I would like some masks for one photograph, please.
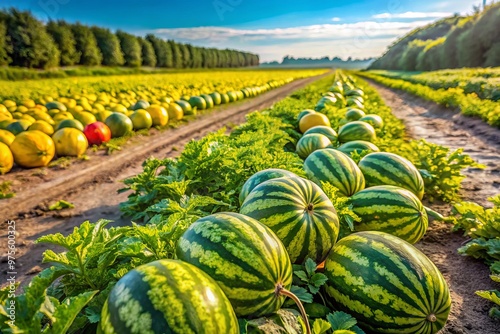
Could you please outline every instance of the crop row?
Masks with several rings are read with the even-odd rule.
[[[476,93],[466,94],[462,88],[458,87],[445,89],[446,88],[435,89],[423,84],[414,83],[401,79],[391,78],[381,75],[376,72],[359,72],[360,75],[366,78],[374,80],[384,85],[389,87],[403,90],[444,106],[459,109],[462,114],[469,116],[476,116],[482,119],[489,124],[496,127],[500,127],[500,104],[492,100],[481,99]]]
[[[71,84],[71,82],[57,83],[53,80],[35,81],[26,84],[26,88],[32,98],[23,99],[22,92],[13,99],[5,99],[0,106],[0,173],[7,173],[15,162],[20,167],[30,168],[47,166],[54,157],[81,156],[86,152],[89,145],[103,145],[107,148],[109,139],[126,136],[140,130],[146,131],[153,126],[161,128],[184,119],[184,116],[196,116],[196,112],[257,95],[290,82],[299,77],[322,73],[318,71],[282,71],[276,72],[256,71],[240,73],[210,73],[210,78],[202,74],[180,75],[161,75],[117,77],[102,79],[95,87],[96,79],[87,78],[72,86],[73,92],[77,91],[80,93],[62,92],[59,84]],[[48,96],[41,96],[44,88],[57,93]],[[122,80],[132,84],[129,86],[120,84]],[[39,87],[35,94],[31,91]],[[120,92],[116,91],[119,84]]]
[[[399,199],[408,198],[418,207],[418,219],[411,218],[411,224],[426,225],[427,214],[414,191],[393,186],[364,188],[364,178],[354,179],[352,174],[337,179],[341,184],[363,182],[363,186],[353,187],[359,195],[349,198],[329,182],[313,183],[307,167],[310,156],[334,151],[344,162],[357,174],[358,163],[370,156],[368,150],[353,149],[349,155],[342,153],[339,142],[358,133],[363,142],[374,150],[393,151],[406,157],[411,170],[428,163],[428,159],[445,159],[458,154],[422,141],[405,144],[403,124],[395,118],[374,91],[361,81],[353,82],[338,73],[335,81],[341,84],[331,87],[332,76],[296,93],[267,110],[248,115],[247,121],[229,134],[222,130],[190,143],[177,159],[150,159],[145,162],[143,172],[124,182],[133,192],[121,207],[122,212],[141,225],[107,228],[108,222],[84,223],[67,237],[58,234],[41,237],[38,241],[63,246],[64,252],[45,251],[44,261],[57,264],[35,277],[25,294],[15,298],[16,305],[26,311],[15,321],[19,329],[39,329],[42,321],[48,332],[58,333],[62,330],[95,332],[99,320],[102,332],[123,332],[134,327],[133,332],[165,324],[165,319],[158,316],[150,305],[165,311],[164,317],[179,320],[170,326],[197,326],[201,323],[208,332],[236,332],[234,314],[222,295],[226,295],[239,318],[239,331],[264,330],[269,323],[291,327],[298,320],[296,311],[278,310],[281,306],[292,307],[283,297],[296,295],[305,305],[305,311],[313,321],[312,326],[314,334],[328,333],[340,329],[362,333],[355,320],[343,313],[331,312],[332,303],[356,315],[360,326],[371,331],[381,331],[380,326],[408,326],[408,333],[416,332],[419,325],[433,334],[443,326],[450,308],[447,288],[439,273],[425,256],[399,238],[383,233],[364,232],[346,236],[362,226],[363,211],[355,208],[375,190],[388,192]],[[342,268],[350,262],[362,269],[363,263],[372,259],[374,249],[400,269],[387,265],[387,270],[412,282],[395,290],[386,284],[386,298],[398,300],[408,306],[402,309],[380,304],[381,296],[369,292],[384,293],[378,282],[393,277],[384,270],[372,281],[351,271],[354,278],[349,284],[332,267]],[[421,185],[431,194],[441,185],[455,184],[460,175],[447,174],[437,166],[430,166],[426,174],[435,180]],[[367,312],[343,302],[347,293],[353,299],[352,283],[365,278],[370,289],[356,293],[372,303]],[[314,225],[308,218],[299,224],[322,227],[310,234],[306,228],[292,229],[273,224],[280,218],[294,219],[296,213],[311,215]],[[205,309],[216,321],[204,318],[199,311],[199,300],[190,307],[190,317],[184,317],[186,299],[193,301],[201,294],[209,296]],[[250,184],[261,172],[271,168],[283,170],[288,176]],[[303,159],[300,141],[308,136],[319,139],[311,144],[327,143],[327,147],[309,151]],[[370,315],[370,307],[375,311],[390,313],[393,320],[399,315],[405,317],[404,323],[381,321]],[[420,318],[409,315],[414,311],[436,303],[442,306]],[[435,288],[435,302],[418,301],[432,284]],[[414,268],[425,265],[425,281],[413,281]],[[457,171],[473,162],[464,158],[450,162]],[[339,235],[338,247],[331,252],[318,246],[329,242],[334,243]],[[312,131],[316,125],[326,128],[332,139]],[[171,288],[187,297],[181,301],[172,298]],[[203,271],[178,261],[164,259],[181,258],[200,267]],[[259,203],[279,204],[284,206],[265,209]],[[373,123],[373,113],[382,119],[381,127]],[[138,296],[141,289],[152,289],[153,294]],[[394,220],[390,224],[410,223],[409,218]],[[225,292],[219,290],[205,274],[209,274]],[[4,327],[8,314],[6,305],[2,310]],[[370,123],[349,118],[358,118],[372,116]],[[242,271],[241,278],[231,278],[231,273]],[[285,237],[294,233],[300,244]],[[251,319],[255,316],[268,315],[268,320]],[[367,203],[371,210],[385,206]],[[327,257],[323,270],[316,265]],[[158,285],[166,276],[171,284]],[[313,196],[302,204],[301,196]],[[292,285],[291,261],[295,262]],[[211,291],[199,292],[200,284]],[[267,195],[279,196],[271,199],[260,198]],[[315,105],[316,111],[304,110]],[[353,125],[363,131],[353,131]],[[224,244],[225,237],[233,239]],[[283,211],[296,206],[297,210]]]
[[[500,70],[495,68],[482,68],[480,69],[471,69],[443,70],[427,72],[412,72],[375,70],[370,72],[375,74],[390,78],[401,79],[416,84],[420,84],[431,87],[436,90],[441,89],[458,88],[462,89],[465,94],[475,94],[480,98],[496,101],[500,100],[500,94],[498,87],[500,84]]]

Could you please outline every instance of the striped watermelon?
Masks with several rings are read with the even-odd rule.
[[[333,304],[356,318],[360,327],[371,333],[435,334],[445,325],[450,311],[451,301],[449,289],[441,273],[427,257],[412,245],[392,235],[381,232],[360,232],[348,236],[340,240],[331,251],[325,263],[325,274],[328,279],[326,291],[333,300]]]
[[[339,129],[338,134],[338,141],[343,143],[355,140],[362,140],[372,142],[376,139],[376,135],[375,130],[371,125],[365,122],[361,121],[353,121],[344,125]]]
[[[364,157],[359,161],[358,165],[364,176],[368,187],[379,185],[392,185],[401,187],[412,191],[421,200],[424,194],[424,182],[417,168],[408,160],[396,154],[384,152],[370,153]]]
[[[351,197],[349,202],[352,206],[352,210],[361,218],[361,222],[355,224],[355,231],[380,231],[392,234],[401,238],[410,243],[415,243],[421,239],[427,230],[428,224],[428,217],[425,208],[417,197],[411,191],[395,186],[385,185],[367,188],[355,194]]]
[[[241,205],[247,196],[256,186],[265,181],[276,178],[283,177],[292,177],[297,175],[289,171],[281,169],[265,169],[254,174],[249,178],[247,180],[242,187],[239,197],[239,201],[240,205]]]
[[[284,244],[293,263],[303,263],[308,257],[319,263],[324,260],[337,239],[339,231],[339,220],[335,209],[329,199],[319,187],[311,181],[298,177],[279,178],[266,181],[253,189],[247,197],[241,207],[240,213],[253,217],[272,229]]]
[[[313,152],[304,162],[304,169],[309,179],[310,179],[321,187],[321,182],[328,182],[337,188],[344,196],[350,196],[365,188],[365,181],[362,173],[359,168],[353,160],[345,154],[335,149],[323,149]]]
[[[367,114],[359,119],[359,121],[363,121],[368,123],[372,125],[375,128],[382,128],[384,123],[382,118],[379,116],[375,114]]]
[[[331,127],[325,126],[316,126],[307,130],[304,134],[305,135],[309,134],[316,133],[324,135],[329,138],[331,142],[334,143],[337,141],[337,136],[338,136],[335,130],[334,131]]]
[[[317,113],[316,112],[316,111],[310,109],[306,109],[302,111],[298,114],[297,118],[297,122],[300,122],[301,118],[309,114]]]
[[[375,152],[379,152],[380,150],[376,145],[370,142],[360,140],[356,140],[354,141],[350,141],[341,145],[336,149],[338,150],[348,155],[349,155],[354,152],[358,153],[356,154],[361,154],[361,152],[366,151],[369,153]]]
[[[311,153],[317,150],[322,149],[329,147],[332,147],[332,143],[329,138],[324,135],[317,133],[310,133],[312,134],[303,135],[297,143],[296,148],[296,152],[300,158],[304,159],[308,157]]]
[[[361,110],[356,108],[349,108],[345,114],[345,118],[350,121],[354,121],[358,120],[365,115],[364,111]]]
[[[135,268],[122,277],[111,291],[102,311],[99,333],[108,334],[118,334],[147,333],[153,334],[168,333],[239,333],[237,318],[229,301],[215,281],[202,271],[190,264],[176,260],[160,260]]]
[[[280,288],[290,289],[292,282],[292,265],[285,248],[279,239],[269,228],[252,218],[236,213],[217,213],[198,220],[185,232],[179,240],[176,253],[178,258],[194,265],[215,279],[230,301],[233,306],[237,316],[249,316],[258,317],[276,312],[282,305],[285,298],[278,293]]]

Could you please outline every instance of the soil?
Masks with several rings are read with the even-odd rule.
[[[230,130],[234,125],[242,122],[248,112],[265,108],[318,78],[300,80],[239,104],[224,107],[182,126],[164,132],[152,131],[150,136],[135,136],[125,145],[123,150],[109,156],[100,151],[89,154],[90,161],[73,161],[70,167],[12,171],[0,180],[11,180],[17,196],[0,202],[0,217],[4,220],[11,219],[16,221],[17,239],[17,279],[23,285],[46,266],[41,261],[43,251],[47,249],[46,245],[33,243],[37,238],[45,234],[60,233],[66,235],[85,220],[95,221],[101,218],[113,220],[114,225],[130,224],[128,220],[121,217],[118,205],[127,198],[128,193],[116,193],[123,185],[121,181],[142,171],[141,163],[148,157],[176,157],[187,142],[225,126]],[[421,138],[456,149],[461,148],[479,162],[487,166],[486,170],[470,169],[465,172],[468,176],[464,183],[463,198],[485,205],[490,205],[486,198],[500,193],[500,130],[488,126],[480,120],[463,116],[456,112],[399,91],[391,90],[372,82],[396,116],[405,121],[409,135],[414,138]],[[450,225],[432,222],[427,234],[416,246],[434,261],[445,277],[451,289],[453,304],[448,323],[440,334],[489,334],[500,333],[500,323],[492,320],[487,314],[492,304],[474,294],[476,290],[498,289],[489,278],[489,268],[481,262],[458,254],[456,249],[467,241],[460,233],[452,233]],[[75,209],[66,209],[55,213],[46,211],[48,204],[60,199],[67,200],[75,205]],[[432,203],[431,207],[444,214],[450,213],[450,204]],[[0,282],[6,282],[6,269],[0,272]],[[6,235],[0,235],[1,247],[6,244]],[[6,259],[4,255],[0,260],[0,266],[4,267]],[[5,248],[0,248],[0,256],[5,254]]]
[[[416,139],[423,138],[431,142],[455,149],[463,148],[465,153],[486,166],[484,170],[473,168],[463,171],[467,177],[463,182],[463,188],[461,195],[464,200],[473,201],[484,206],[492,206],[486,199],[500,193],[500,129],[493,128],[479,119],[467,117],[454,110],[447,109],[404,92],[387,88],[370,81],[396,116],[404,121],[409,136]],[[430,258],[442,272],[450,287],[452,302],[452,309],[447,324],[440,334],[489,334],[500,333],[500,323],[490,318],[487,313],[494,304],[475,295],[473,291],[499,289],[500,285],[489,279],[490,272],[487,266],[478,260],[458,254],[457,249],[468,241],[458,232],[451,232],[451,225],[434,221],[430,225],[425,237],[415,245]],[[452,205],[442,203],[426,204],[442,214],[449,214]]]

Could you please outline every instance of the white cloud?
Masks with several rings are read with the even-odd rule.
[[[442,18],[450,16],[453,16],[453,13],[443,12],[414,12],[408,11],[410,12],[398,13],[383,13],[371,16],[373,17],[371,18],[380,19],[391,19],[395,18],[402,19],[400,18],[407,19],[412,19],[435,18]]]
[[[349,38],[363,37],[374,38],[378,36],[398,36],[403,34],[414,28],[430,23],[430,21],[398,22],[388,22],[362,21],[362,22],[338,24],[327,24],[267,29],[239,29],[209,26],[205,27],[159,29],[149,31],[161,37],[169,39],[177,39],[193,41],[199,41],[224,42],[230,40],[287,40],[328,39],[335,40]]]
[[[333,22],[337,22],[341,21],[341,18],[339,17],[334,17],[331,19]]]
[[[159,29],[151,31],[141,31],[140,34],[153,33],[162,38],[175,40],[186,43],[208,47],[226,48],[246,50],[259,54],[262,61],[280,60],[284,56],[288,54],[297,57],[314,57],[333,56],[362,58],[380,55],[395,39],[407,33],[413,29],[429,23],[433,20],[420,20],[408,22],[385,21],[379,22],[375,20],[350,23],[337,23],[266,29],[243,29],[209,26],[204,27]]]

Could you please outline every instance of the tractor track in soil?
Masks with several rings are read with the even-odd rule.
[[[464,116],[457,111],[448,109],[403,91],[388,88],[373,81],[365,79],[377,90],[385,102],[390,107],[395,116],[404,121],[408,136],[416,139],[423,138],[433,143],[449,147],[453,150],[463,148],[465,153],[486,166],[484,170],[473,168],[465,169],[464,174],[468,177],[463,181],[461,195],[463,200],[475,202],[491,208],[491,203],[487,201],[488,197],[500,194],[500,129],[494,128],[477,118]],[[494,304],[478,296],[473,292],[480,290],[500,289],[499,285],[489,279],[490,270],[482,261],[460,255],[456,250],[468,241],[461,232],[451,232],[451,225],[434,221],[430,223],[428,230],[424,238],[415,245],[430,258],[442,272],[450,287],[452,302],[452,308],[447,324],[440,334],[491,334],[500,333],[500,323],[490,318],[487,313]],[[425,203],[437,211],[447,215],[451,210],[451,205],[446,203]]]
[[[108,155],[103,151],[89,152],[90,161],[73,160],[69,168],[17,169],[1,177],[1,181],[12,181],[13,188],[16,193],[15,197],[0,202],[0,213],[1,223],[5,225],[0,236],[0,263],[6,269],[7,235],[6,221],[13,219],[16,223],[16,259],[17,281],[24,285],[47,265],[41,263],[43,251],[49,248],[57,251],[63,249],[42,244],[35,244],[35,240],[44,235],[57,233],[68,234],[77,226],[87,220],[94,222],[101,218],[114,221],[109,226],[128,225],[131,221],[120,216],[119,203],[125,201],[129,193],[117,193],[123,186],[121,181],[142,172],[142,162],[149,157],[165,158],[177,156],[182,150],[183,146],[193,139],[198,139],[225,126],[229,129],[245,121],[245,117],[249,112],[266,109],[296,91],[332,73],[328,72],[319,76],[300,79],[251,99],[230,105],[217,108],[177,128],[160,131],[152,129],[149,136],[134,136],[124,145],[123,150]],[[62,199],[75,205],[75,209],[69,209],[53,212],[45,210],[49,204]],[[0,286],[5,285],[8,270],[1,270],[0,275]]]

